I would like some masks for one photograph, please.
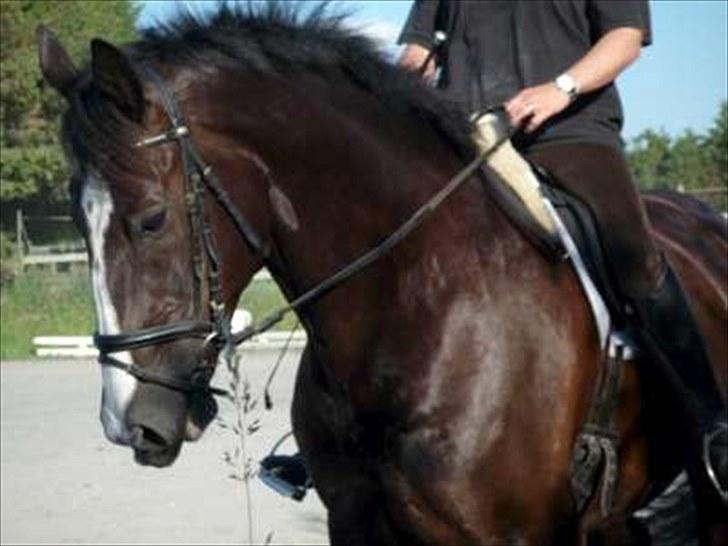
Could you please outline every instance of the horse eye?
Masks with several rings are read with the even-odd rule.
[[[141,234],[153,234],[159,231],[164,224],[166,217],[166,210],[164,209],[140,219],[138,227]]]

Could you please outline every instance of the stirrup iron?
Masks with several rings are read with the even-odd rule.
[[[285,457],[294,458],[295,456],[280,456],[276,455],[276,451],[285,440],[292,435],[292,431],[283,435],[274,445],[270,452],[260,463],[259,478],[266,485],[283,496],[291,498],[297,501],[302,501],[306,494],[308,489],[313,487],[313,483],[310,475],[306,469],[307,476],[305,482],[301,484],[295,483],[286,479],[283,473],[285,465],[278,464],[274,464],[275,458]]]

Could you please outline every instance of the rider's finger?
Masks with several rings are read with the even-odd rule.
[[[434,78],[436,71],[436,64],[434,58],[430,59],[425,68],[423,75],[424,78],[430,80]]]
[[[543,113],[537,113],[532,115],[525,129],[526,133],[531,133],[538,129],[546,119],[546,115]]]
[[[533,115],[534,111],[533,107],[531,105],[524,103],[520,103],[513,107],[509,113],[510,120],[512,126],[517,127],[522,125],[524,121]]]

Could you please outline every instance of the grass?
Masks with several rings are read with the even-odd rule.
[[[278,308],[286,303],[282,294],[275,283],[271,280],[264,281],[254,281],[243,293],[239,302],[239,306],[251,312],[253,319],[257,321],[262,319],[269,313]],[[279,323],[272,328],[276,330],[290,330],[296,325],[296,320],[295,313],[290,313]]]
[[[48,271],[31,271],[15,277],[13,281],[4,283],[0,289],[0,360],[33,357],[32,338],[39,335],[89,335],[94,329],[93,305],[88,277],[84,269],[82,274],[79,270],[73,272],[53,274]]]
[[[43,335],[90,335],[95,328],[94,308],[88,273],[84,266],[62,273],[53,273],[48,270],[31,270],[0,286],[0,360],[21,359],[34,357],[32,337]],[[255,281],[243,294],[240,305],[251,312],[257,321],[266,314],[286,302],[273,281]],[[295,323],[295,316],[291,314],[276,326],[276,329],[291,329]]]

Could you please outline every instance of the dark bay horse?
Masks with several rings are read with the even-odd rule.
[[[595,508],[576,514],[568,474],[575,438],[585,418],[598,370],[599,352],[596,329],[574,273],[567,264],[549,264],[510,223],[486,192],[487,181],[476,175],[403,242],[357,276],[298,312],[310,339],[298,372],[292,416],[295,435],[328,513],[333,544],[564,544],[584,541],[589,533],[620,522],[674,476],[681,465],[662,400],[631,364],[627,367],[618,415],[620,471],[612,517],[603,518]],[[111,335],[162,325],[208,321],[214,276],[194,273],[213,268],[190,216],[179,134],[156,146],[135,146],[139,140],[168,131],[171,119],[160,87],[149,74],[158,74],[178,105],[200,156],[212,167],[232,201],[261,240],[259,247],[241,235],[228,213],[208,191],[202,196],[219,260],[222,299],[229,314],[256,271],[267,265],[288,298],[293,298],[379,242],[457,173],[473,154],[466,127],[421,82],[386,63],[369,42],[318,10],[303,21],[295,12],[277,4],[263,14],[222,9],[207,22],[186,15],[121,49],[95,39],[89,69],[78,71],[52,33],[39,31],[41,64],[46,80],[69,100],[62,133],[73,171],[73,211],[87,240],[100,334]],[[662,194],[646,197],[656,236],[686,285],[709,344],[723,392],[726,386],[726,226],[720,217],[688,198]],[[196,440],[209,421],[210,393],[186,392],[104,365],[102,419],[109,440],[133,447],[138,463],[165,466],[175,461],[184,440]],[[149,374],[187,378],[196,369],[206,350],[203,339],[187,337],[121,352],[117,359]]]

